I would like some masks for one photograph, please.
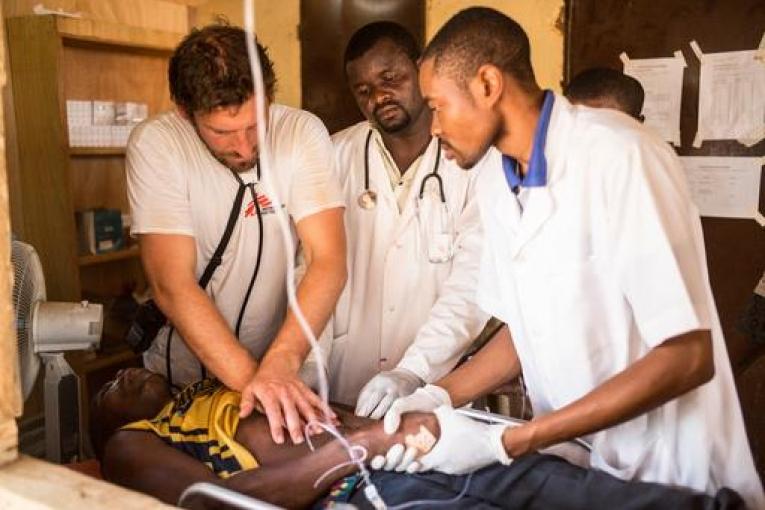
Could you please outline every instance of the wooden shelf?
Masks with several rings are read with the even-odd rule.
[[[134,245],[126,249],[101,254],[89,255],[79,255],[78,262],[80,266],[88,266],[131,258],[138,257],[140,252],[138,246]]]
[[[126,152],[126,147],[70,147],[69,152],[70,156],[96,157],[99,156],[124,156]]]
[[[184,36],[184,34],[136,27],[109,22],[63,17],[55,17],[56,32],[65,40],[86,42],[167,52],[172,52]]]
[[[65,98],[146,102],[150,115],[170,109],[172,104],[167,85],[167,66],[170,55],[184,34],[89,19],[74,19],[47,15],[8,17],[5,22],[11,72],[7,74],[13,83],[19,165],[13,178],[17,184],[13,191],[24,200],[16,200],[14,214],[24,219],[21,236],[35,246],[41,258],[47,279],[48,298],[58,301],[78,301],[84,293],[105,296],[118,296],[128,289],[144,287],[145,282],[136,247],[98,255],[79,255],[74,211],[103,207],[124,211],[128,210],[125,169],[125,149],[120,147],[68,147]]]

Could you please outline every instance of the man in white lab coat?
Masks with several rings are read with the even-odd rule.
[[[433,382],[451,370],[489,317],[476,308],[474,297],[480,258],[481,230],[474,194],[475,173],[468,173],[444,158],[437,139],[428,132],[431,118],[418,89],[416,60],[421,52],[413,37],[403,27],[391,22],[377,22],[359,29],[350,40],[344,58],[349,87],[366,120],[333,135],[336,152],[337,169],[347,204],[345,217],[348,240],[349,279],[337,307],[333,322],[333,339],[329,366],[332,400],[356,406],[356,414],[380,418],[395,398],[409,394],[424,383]],[[499,154],[493,154],[499,166]]]
[[[418,461],[420,468],[460,473],[495,462],[510,463],[514,458],[567,439],[583,435],[592,443],[591,466],[626,480],[640,480],[685,486],[712,494],[723,485],[738,491],[752,509],[765,509],[765,498],[752,460],[725,345],[710,288],[698,210],[692,202],[682,168],[672,149],[639,123],[620,113],[571,105],[564,97],[539,89],[531,67],[528,37],[516,22],[493,9],[473,8],[458,13],[439,31],[425,52],[419,73],[423,96],[433,111],[432,130],[462,168],[471,168],[493,144],[503,153],[503,168],[485,168],[476,185],[485,234],[478,293],[479,306],[508,324],[479,354],[437,383],[396,401],[386,415],[386,430],[396,430],[402,411],[436,410],[441,434],[436,447]],[[518,427],[480,425],[465,419],[452,409],[519,375],[522,368],[536,419]]]

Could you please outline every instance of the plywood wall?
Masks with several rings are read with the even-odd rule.
[[[186,33],[188,29],[188,6],[176,2],[163,0],[58,0],[3,0],[5,17],[31,15],[35,5],[42,4],[45,8],[53,10],[60,10],[70,13],[79,13],[83,18],[158,30],[180,33]]]
[[[13,313],[11,300],[12,290],[12,273],[10,259],[10,230],[5,141],[5,134],[2,102],[0,105],[0,465],[15,459],[17,455],[17,434],[15,418],[21,414],[21,398],[17,367],[17,343],[12,324]],[[4,89],[8,79],[6,72],[6,52],[4,24],[0,24],[0,90]]]

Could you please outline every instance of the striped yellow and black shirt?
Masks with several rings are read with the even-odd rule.
[[[153,419],[137,421],[123,427],[124,430],[141,430],[153,432],[169,445],[203,462],[219,477],[226,478],[242,470],[257,468],[258,464],[253,455],[239,443],[235,442],[234,437],[239,421],[240,394],[226,388],[216,380],[206,379],[188,386],[163,408],[161,412]]]

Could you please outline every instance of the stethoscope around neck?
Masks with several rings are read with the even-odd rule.
[[[371,128],[366,136],[364,155],[364,189],[358,198],[358,205],[363,209],[370,210],[376,207],[377,201],[377,193],[370,188],[369,150],[373,131]],[[440,162],[441,146],[441,140],[438,139],[434,165],[433,170],[422,179],[418,195],[420,201],[423,197],[427,183],[429,179],[435,179],[437,183],[439,192],[439,197],[442,204],[446,203],[443,181],[438,171]]]

